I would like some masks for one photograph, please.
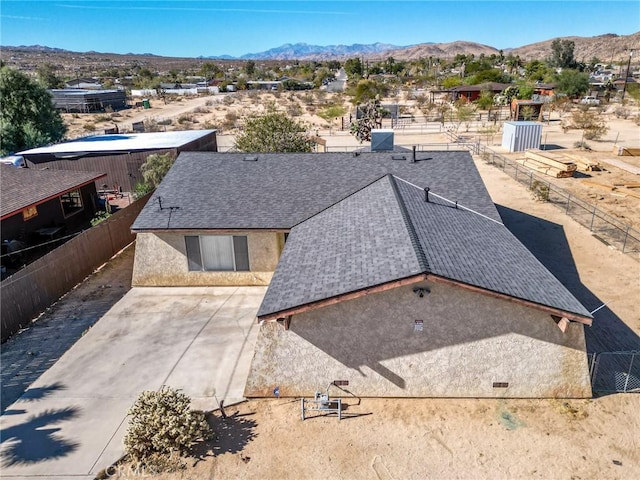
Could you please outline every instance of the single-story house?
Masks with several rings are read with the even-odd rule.
[[[481,95],[483,91],[487,91],[495,95],[503,92],[507,88],[513,85],[507,84],[492,82],[475,85],[463,85],[452,88],[448,90],[452,101],[456,101],[461,98],[465,98],[467,101],[472,102],[478,99]]]
[[[95,182],[105,177],[105,173],[43,170],[20,168],[5,164],[0,164],[1,180],[0,203],[0,229],[3,248],[3,254],[12,252],[6,251],[12,242],[18,241],[24,246],[41,243],[60,236],[66,232],[72,231],[86,224],[96,213],[96,201],[97,195]]]
[[[335,381],[356,396],[426,397],[590,397],[591,393],[583,327],[593,320],[589,312],[505,227],[468,152],[399,152],[299,154],[182,153],[131,227],[138,234],[132,284],[139,286],[270,285],[257,314],[261,326],[245,393],[249,397],[271,396],[277,386],[281,396],[309,395]]]
[[[106,184],[109,190],[117,187],[126,192],[134,191],[136,184],[142,181],[140,168],[149,155],[156,153],[170,153],[175,156],[184,151],[217,151],[216,130],[191,130],[185,131],[109,134],[89,136],[48,146],[31,149],[18,153],[25,158],[27,167],[41,169],[83,171],[103,171],[108,175],[98,183],[98,188],[102,188],[102,184]]]

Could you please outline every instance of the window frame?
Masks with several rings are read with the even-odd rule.
[[[248,235],[213,234],[207,235],[185,235],[185,248],[188,272],[246,272],[250,271],[250,267],[248,245]],[[233,269],[205,269],[205,260],[202,245],[202,237],[213,237],[211,236],[231,238],[231,251],[233,262]]]
[[[65,219],[70,217],[81,212],[85,210],[81,189],[75,189],[64,193],[59,196],[59,199],[63,215]],[[80,206],[68,211],[65,207],[65,203],[70,204],[72,203],[77,204]],[[74,202],[65,202],[65,197],[67,197],[71,200]],[[77,194],[77,196],[70,196],[74,194]]]

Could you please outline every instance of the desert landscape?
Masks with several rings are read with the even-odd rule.
[[[198,456],[188,460],[187,470],[152,477],[162,479],[247,478],[311,478],[389,479],[560,478],[565,479],[632,478],[640,467],[640,447],[638,439],[640,396],[633,394],[613,394],[586,400],[398,399],[344,398],[344,419],[323,415],[301,421],[299,399],[271,399],[249,401],[226,408],[226,420],[216,411],[207,414],[216,436],[198,446]],[[594,324],[586,333],[596,351],[629,349],[629,345],[640,345],[640,317],[635,303],[640,296],[640,266],[637,255],[625,255],[599,241],[585,228],[548,203],[536,201],[527,188],[476,155],[476,164],[508,227],[592,310],[606,303],[609,307],[596,313]],[[638,157],[617,157],[613,152],[613,145],[637,145],[639,127],[630,119],[617,119],[612,111],[605,110],[609,131],[602,140],[589,142],[591,152],[572,147],[581,137],[581,131],[563,131],[558,113],[543,125],[543,143],[601,164],[602,171],[582,171],[570,178],[547,178],[550,182],[594,204],[624,222],[636,226],[640,224],[639,198],[593,184],[609,185],[638,183],[638,176],[606,162],[612,158],[640,167]],[[186,126],[177,119],[188,116],[190,128],[217,127],[232,113],[239,120],[219,135],[219,150],[231,149],[243,116],[263,112],[267,104],[284,111],[296,101],[301,105],[311,94],[268,94],[229,94],[170,102],[153,101],[151,109],[125,112],[120,125],[135,121],[166,123],[167,130]],[[418,121],[395,132],[395,143],[445,149],[448,139],[443,127]],[[327,149],[354,149],[360,145],[349,133],[333,127],[306,108],[297,118],[326,140]],[[507,153],[500,145],[500,133],[489,139],[477,132],[484,126],[476,121],[460,134],[515,160],[521,153]],[[103,473],[107,478],[140,478],[150,474],[125,460]],[[348,103],[340,96],[323,95],[325,104]],[[69,121],[78,128],[85,121],[82,115]]]
[[[226,408],[227,419],[223,419],[219,411],[210,412],[209,421],[216,433],[213,440],[198,445],[196,457],[188,459],[187,469],[172,474],[152,475],[125,461],[104,472],[104,478],[156,478],[164,480],[218,478],[321,479],[474,479],[478,478],[515,479],[535,478],[550,479],[634,478],[640,467],[639,418],[640,398],[637,394],[614,394],[584,400],[416,399],[389,399],[353,398],[342,392],[345,408],[341,421],[335,415],[301,419],[299,399],[269,399],[249,401]],[[636,305],[640,294],[640,265],[636,259],[605,246],[584,228],[549,204],[535,201],[527,189],[499,170],[477,158],[476,165],[505,222],[528,247],[592,310],[605,303],[609,306],[596,313],[593,327],[587,327],[588,342],[601,342],[611,349],[623,349],[629,345],[640,345],[640,316]],[[330,396],[340,391],[329,389]]]

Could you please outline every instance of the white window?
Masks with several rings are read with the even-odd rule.
[[[189,271],[249,271],[247,236],[215,235],[202,235],[200,236],[185,236],[186,249]]]

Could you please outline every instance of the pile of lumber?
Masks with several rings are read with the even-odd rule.
[[[564,153],[563,155],[568,158],[572,160],[576,163],[578,170],[585,171],[600,171],[605,170],[598,161],[586,158],[580,155],[569,153]]]
[[[613,153],[618,156],[640,156],[640,147],[626,147],[615,145],[613,148]]]
[[[525,158],[516,160],[516,162],[530,169],[553,177],[560,178],[572,177],[574,173],[577,169],[577,165],[570,159],[561,154],[555,154],[537,149],[529,149],[525,151]]]

